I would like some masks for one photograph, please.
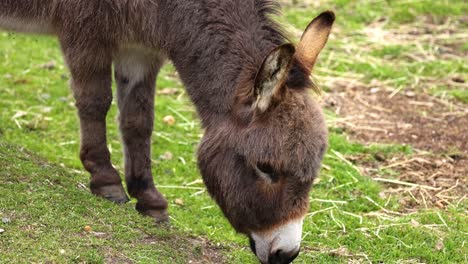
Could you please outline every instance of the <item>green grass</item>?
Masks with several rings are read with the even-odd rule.
[[[316,10],[333,10],[337,13],[338,19],[338,24],[348,29],[361,29],[370,23],[382,18],[387,18],[390,22],[390,26],[397,26],[401,24],[414,22],[424,16],[429,17],[437,22],[443,21],[448,15],[458,17],[468,12],[468,6],[464,0],[441,0],[437,1],[423,0],[416,1],[396,0],[371,0],[367,1],[351,0],[328,0],[316,1],[320,4],[315,8],[309,4],[310,8],[303,8],[308,4],[303,4],[311,1],[298,0],[296,1],[282,1],[285,2],[298,2],[299,5],[289,7],[285,13],[289,22],[294,24],[300,28],[304,28],[310,22],[310,18],[315,14]]]
[[[399,90],[411,88],[426,91],[433,89],[432,81],[445,82],[453,77],[461,77],[468,80],[468,66],[466,58],[466,37],[463,33],[468,30],[468,25],[462,18],[468,11],[468,4],[462,0],[440,1],[372,0],[368,1],[346,0],[321,0],[318,8],[305,8],[305,1],[297,0],[298,5],[289,6],[284,12],[285,16],[281,21],[302,30],[309,24],[310,18],[320,10],[333,9],[337,15],[336,25],[330,41],[317,66],[316,73],[318,81],[320,76],[343,77],[351,77],[367,83],[374,81],[387,84]],[[449,96],[463,102],[466,97],[464,92],[465,86],[452,88],[453,92]],[[420,81],[424,81],[424,85],[418,85]],[[300,36],[294,35],[292,39],[296,39]],[[452,48],[456,51],[453,55]],[[449,30],[451,35],[447,36]]]
[[[171,227],[157,227],[147,218],[141,216],[133,209],[135,201],[119,206],[92,196],[86,188],[89,177],[84,171],[78,158],[79,144],[79,131],[74,102],[68,87],[69,74],[64,66],[56,39],[42,36],[30,36],[0,32],[0,217],[10,219],[9,223],[0,223],[0,228],[5,230],[0,236],[0,263],[56,262],[102,263],[122,260],[143,263],[186,263],[190,260],[203,260],[202,251],[212,247],[230,263],[256,263],[256,259],[250,252],[246,238],[235,233],[217,207],[204,190],[196,165],[195,149],[202,133],[194,110],[186,95],[162,95],[157,97],[155,131],[153,135],[153,173],[157,184],[170,203]],[[393,145],[365,145],[349,142],[339,129],[330,126],[330,149],[326,156],[321,176],[311,193],[310,215],[305,219],[303,252],[295,263],[344,263],[355,260],[364,262],[368,259],[374,263],[418,262],[433,263],[466,263],[468,253],[465,245],[468,229],[467,204],[463,203],[443,211],[434,209],[424,210],[412,215],[399,215],[398,196],[384,201],[379,195],[383,189],[381,185],[362,175],[345,157],[364,154],[371,160],[377,155],[390,156],[397,153],[412,154],[412,147]],[[372,43],[362,31],[372,22],[382,17],[389,17],[390,22],[384,29],[393,30],[406,23],[418,23],[421,16],[429,15],[441,21],[450,16],[454,22],[462,14],[466,14],[467,8],[463,1],[439,1],[430,5],[428,1],[322,1],[321,9],[337,9],[338,20],[337,33],[322,56],[316,72],[318,81],[324,75],[361,76],[364,81],[375,79],[382,81],[392,80],[395,87],[412,85],[417,74],[428,77],[441,78],[450,73],[466,76],[467,66],[463,58],[426,61],[414,61],[404,53],[417,51],[418,47],[413,44],[390,44]],[[122,173],[123,163],[116,119],[116,108],[113,104],[108,117],[108,139],[114,165]],[[302,8],[291,6],[286,9],[284,22],[303,29],[318,10],[312,7]],[[166,65],[159,77],[158,88],[177,88],[182,92],[183,88],[171,65]],[[172,115],[178,120],[175,126],[166,126],[161,120],[165,115]],[[466,103],[466,91],[458,89],[448,92]],[[56,61],[56,68],[48,70],[39,66],[52,60]],[[167,161],[159,157],[166,152],[171,152],[175,158]],[[82,231],[89,224],[98,235]],[[171,187],[189,185],[199,189],[178,189]],[[175,199],[183,199],[183,205],[176,205]],[[211,246],[201,243],[202,238],[210,241]],[[441,241],[444,245],[440,250],[435,248]],[[349,52],[362,55],[350,58]],[[435,47],[422,46],[427,51]],[[439,88],[440,93],[449,89]],[[382,212],[381,207],[391,212]]]
[[[435,87],[429,91],[433,94],[440,97],[447,97],[455,99],[466,104],[468,103],[468,90],[467,88],[451,89],[446,86],[441,86],[443,87]]]
[[[150,251],[151,246],[141,242],[143,232],[162,238],[157,252],[149,252],[147,258],[156,257],[164,261],[168,261],[172,258],[176,260],[184,260],[184,254],[172,255],[171,245],[167,239],[173,235],[167,230],[155,229],[149,219],[141,218],[131,209],[132,205],[116,206],[89,195],[86,189],[80,187],[82,183],[76,173],[72,173],[66,168],[56,165],[50,164],[26,150],[8,144],[0,143],[0,165],[3,169],[0,173],[2,198],[0,202],[2,217],[12,221],[1,227],[6,230],[0,243],[2,250],[2,260],[9,263],[26,262],[27,260],[46,261],[61,263],[74,261],[91,263],[102,262],[105,257],[118,257],[120,253],[131,259],[136,252],[146,250]],[[91,224],[94,230],[103,233],[101,237],[86,233],[82,228]],[[180,236],[177,231],[173,231],[175,236]]]

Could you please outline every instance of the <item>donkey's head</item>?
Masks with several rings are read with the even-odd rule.
[[[274,49],[264,60],[263,64],[241,83],[234,105],[232,118],[214,127],[208,128],[199,149],[199,166],[207,188],[221,208],[227,218],[236,230],[249,236],[251,247],[262,263],[289,263],[299,254],[303,219],[309,208],[309,193],[313,180],[316,176],[327,145],[327,132],[321,111],[317,105],[311,98],[307,88],[314,88],[309,77],[318,55],[327,41],[334,19],[333,12],[325,12],[312,21],[305,31],[299,44],[295,47],[291,44],[285,44]]]

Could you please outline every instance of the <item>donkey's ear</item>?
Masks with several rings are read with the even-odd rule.
[[[297,47],[297,54],[305,64],[306,68],[311,71],[314,66],[318,56],[321,51],[325,45],[327,41],[333,25],[335,18],[335,14],[331,11],[325,11],[315,18],[308,26],[303,34],[299,43]]]
[[[295,47],[291,44],[284,44],[274,49],[265,59],[260,69],[257,74],[255,79],[254,94],[256,98],[255,108],[262,112],[267,110],[274,100],[280,100],[282,92],[281,89],[284,89],[284,83],[291,67],[293,57],[295,52]]]

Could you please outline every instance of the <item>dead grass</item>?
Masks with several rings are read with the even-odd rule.
[[[412,211],[422,208],[457,206],[466,200],[468,181],[468,109],[463,104],[434,97],[421,93],[416,90],[397,91],[384,83],[375,81],[369,84],[364,84],[354,79],[336,78],[329,78],[327,84],[333,92],[326,96],[324,102],[325,106],[336,113],[340,117],[332,121],[333,125],[343,128],[351,139],[366,144],[375,142],[384,143],[406,144],[412,146],[416,153],[410,156],[398,154],[387,159],[381,156],[368,158],[365,154],[346,158],[357,164],[361,171],[388,187],[382,194],[383,198],[399,197],[401,209],[405,211]]]
[[[332,82],[332,92],[325,99],[326,106],[342,117],[333,121],[339,126],[345,128],[353,138],[365,143],[370,142],[378,142],[408,144],[418,149],[435,152],[449,152],[454,149],[460,151],[464,155],[468,154],[468,108],[456,102],[448,101],[410,90],[398,91],[391,89],[380,83],[372,83],[368,86],[358,82],[347,82],[339,79]]]
[[[144,244],[155,245],[164,244],[174,249],[177,248],[178,252],[183,252],[187,255],[188,263],[194,264],[211,263],[226,263],[227,261],[223,253],[223,249],[220,245],[216,245],[209,241],[205,238],[201,237],[178,237],[176,236],[172,237],[168,237],[162,241],[159,237],[157,238],[151,236],[147,236],[144,240]]]
[[[379,156],[369,157],[370,154],[343,157],[357,166],[358,170],[388,187],[381,194],[384,199],[398,198],[400,202],[402,212],[413,212],[422,208],[446,208],[450,206],[458,206],[466,200],[468,191],[468,106],[443,94],[436,97],[429,94],[433,87],[443,87],[447,91],[468,89],[464,73],[450,72],[443,78],[408,72],[404,80],[394,79],[365,81],[365,75],[351,72],[347,73],[334,72],[330,70],[321,70],[321,74],[329,75],[320,77],[323,86],[329,88],[329,93],[324,96],[323,104],[338,116],[328,125],[342,128],[350,139],[364,144],[385,143],[409,145],[414,149],[414,155],[395,154],[389,157]],[[430,16],[422,16],[414,23],[390,27],[388,18],[382,17],[366,26],[358,33],[365,37],[358,43],[351,41],[355,36],[345,36],[341,41],[346,44],[342,49],[351,56],[353,61],[371,62],[376,67],[396,61],[405,65],[409,63],[423,63],[420,71],[424,71],[424,63],[445,60],[460,60],[468,55],[466,49],[462,48],[468,35],[461,25],[468,20],[467,16],[457,19],[446,18],[441,21],[436,21]],[[383,47],[396,47],[394,51],[390,50],[386,56],[368,56],[372,52]],[[347,63],[348,57],[339,57],[340,62]],[[328,61],[332,61],[336,58],[331,54]]]
[[[411,156],[397,155],[392,157],[388,160],[381,162],[376,161],[370,162],[362,162],[362,160],[370,160],[363,157],[351,157],[362,169],[364,173],[370,176],[387,187],[381,194],[383,199],[398,198],[401,211],[412,212],[422,209],[438,208],[444,209],[450,206],[457,208],[466,200],[468,191],[468,170],[466,165],[468,159],[454,159],[447,156],[442,156],[430,154],[417,154]]]
[[[430,51],[432,50],[424,48],[423,44],[428,44],[433,46],[437,45],[444,48],[441,52],[442,58],[452,58],[452,56],[464,56],[468,53],[460,48],[464,41],[468,36],[467,32],[460,30],[461,24],[468,20],[468,16],[464,16],[460,19],[453,19],[449,17],[445,18],[443,22],[436,21],[430,16],[421,16],[416,23],[407,24],[403,24],[395,28],[388,28],[389,19],[385,17],[379,19],[370,24],[361,31],[370,43],[374,43],[380,47],[388,45],[414,45],[419,47],[419,51],[416,55],[412,54],[410,55],[418,60],[434,60],[438,57]],[[367,48],[373,48],[368,46]]]

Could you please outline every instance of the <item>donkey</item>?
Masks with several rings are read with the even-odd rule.
[[[154,185],[150,160],[156,76],[167,57],[174,64],[199,115],[205,132],[198,150],[198,165],[206,187],[236,231],[249,236],[251,249],[262,263],[289,263],[299,254],[303,219],[308,210],[308,195],[327,146],[327,131],[321,110],[308,92],[316,87],[309,77],[319,54],[326,43],[335,18],[331,11],[323,12],[311,22],[296,47],[290,43],[281,29],[271,18],[279,9],[278,4],[268,0],[0,0],[0,28],[24,32],[50,34],[58,37],[66,63],[71,73],[71,86],[78,110],[81,132],[80,160],[91,176],[90,187],[92,193],[117,203],[129,201],[118,173],[111,164],[106,142],[106,114],[113,98],[111,89],[113,65],[117,91],[120,125],[125,157],[125,177],[128,193],[137,200],[136,209],[142,214],[153,217],[157,221],[167,221],[167,201]]]

